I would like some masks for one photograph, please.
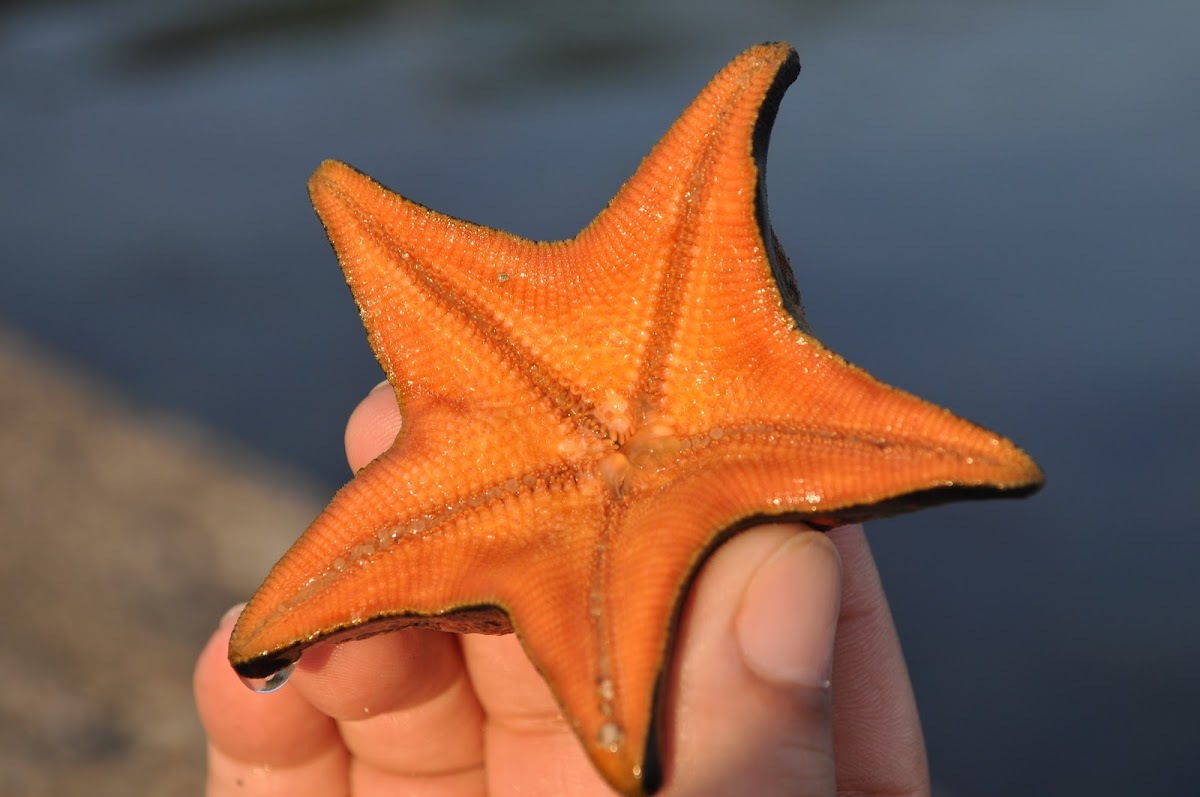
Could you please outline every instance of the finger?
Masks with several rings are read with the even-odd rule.
[[[208,738],[208,796],[286,794],[298,797],[344,793],[347,783],[349,758],[333,720],[316,710],[294,690],[284,689],[268,695],[254,693],[241,683],[227,661],[228,639],[238,612],[228,613],[201,652],[193,678],[197,709]]]
[[[345,445],[350,466],[356,472],[388,448],[394,440],[402,425],[402,419],[394,392],[386,381],[376,386],[360,403],[351,414],[345,433]]]
[[[359,787],[368,783],[397,793],[477,793],[482,786],[482,712],[467,676],[455,635],[413,629],[308,652],[294,678],[301,690],[315,703],[339,719],[341,731],[356,758],[355,781]],[[351,414],[344,439],[350,468],[357,471],[388,448],[403,424],[393,389],[384,381],[373,388]]]
[[[864,795],[928,795],[930,790],[925,748],[916,705],[899,641],[879,576],[862,527],[856,524],[828,532],[842,559],[845,585],[835,650],[832,682],[834,705],[834,742],[836,751],[839,787],[846,792]]]
[[[285,688],[269,695],[254,694],[239,682],[226,660],[228,638],[237,615],[235,611],[227,615],[202,652],[195,671],[194,686],[198,710],[209,739],[209,795],[233,794],[286,793],[298,795],[341,793],[348,788],[350,758],[336,721],[312,705],[297,688]],[[385,448],[399,428],[399,416],[391,389],[377,389],[359,407],[357,428],[364,433],[346,441],[352,466],[359,468]],[[310,652],[309,661],[318,653]]]
[[[501,637],[470,635],[463,638],[464,655],[479,697],[487,715],[485,738],[489,793],[510,793],[520,783],[520,793],[529,797],[572,795],[576,797],[591,795],[611,797],[611,788],[605,784],[586,756],[581,745],[561,713],[546,683],[530,662],[514,634]]]
[[[672,746],[668,753],[668,794],[767,794],[832,795],[836,792],[830,719],[829,672],[841,590],[837,553],[824,536],[786,523],[759,527],[735,537],[716,552],[700,573],[682,620],[676,656],[678,660],[670,722]]]
[[[351,783],[354,794],[483,794],[482,711],[467,678],[455,635],[412,628],[340,645],[325,645],[306,651],[288,684],[317,709],[336,719],[341,736],[352,757]]]

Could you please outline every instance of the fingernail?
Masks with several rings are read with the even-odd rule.
[[[770,682],[826,689],[830,684],[834,637],[840,608],[841,588],[840,565],[835,547],[824,535],[817,532],[805,532],[789,539],[759,568],[744,592],[736,624],[736,632],[746,666],[762,678]]]
[[[222,616],[218,624],[220,626],[233,621],[237,619],[246,606],[246,602],[241,602],[228,609]]]
[[[370,392],[374,392],[382,389],[386,387],[390,387],[390,383],[388,379],[384,379],[373,387]]]

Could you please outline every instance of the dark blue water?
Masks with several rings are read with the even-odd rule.
[[[321,158],[345,159],[427,206],[536,238],[568,237],[592,217],[705,80],[748,43],[782,37],[799,47],[805,70],[784,101],[771,151],[770,192],[775,228],[792,256],[814,328],[835,349],[884,378],[1009,434],[1040,460],[1050,481],[1030,502],[954,507],[876,524],[873,537],[914,675],[939,788],[952,795],[1187,793],[1200,778],[1195,717],[1200,716],[1200,535],[1195,513],[1200,486],[1200,358],[1196,357],[1200,237],[1200,5],[1189,0],[994,2],[618,3],[584,11],[556,3],[308,3],[45,3],[0,5],[0,319],[111,380],[144,404],[186,414],[335,486],[347,477],[340,447],[345,414],[380,377],[303,185]]]

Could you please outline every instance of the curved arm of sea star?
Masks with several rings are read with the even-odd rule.
[[[418,470],[436,465],[428,459],[416,462],[399,446],[361,470],[277,564],[242,614],[230,643],[231,661],[243,675],[261,676],[298,657],[305,647],[326,639],[340,640],[416,625],[452,631],[517,632],[535,665],[542,672],[585,748],[609,779],[631,795],[639,789],[642,749],[623,746],[603,711],[610,697],[600,675],[605,655],[597,636],[598,596],[595,576],[601,559],[609,491],[599,476],[564,464],[474,486],[473,491],[446,497],[436,507],[412,498],[416,493],[405,486]]]
[[[772,43],[752,47],[738,56],[710,81],[680,115],[601,214],[578,237],[609,237],[617,247],[620,240],[636,233],[640,247],[647,232],[657,239],[656,254],[664,253],[673,245],[689,246],[693,241],[679,239],[679,233],[690,234],[701,221],[714,220],[719,227],[729,224],[750,231],[758,226],[755,214],[769,135],[782,94],[800,72],[796,52],[784,43]]]
[[[450,545],[443,563],[428,565],[425,556],[477,524],[478,534],[454,543],[482,555],[490,541],[511,539],[521,528],[540,529],[544,524],[529,501],[533,497],[578,486],[581,452],[560,450],[574,429],[535,404],[474,407],[469,399],[411,393],[404,425],[390,449],[359,472],[338,494],[278,563],[242,615],[230,650],[235,664],[267,659],[385,613],[440,612],[471,603],[488,604],[492,596],[485,590],[474,596],[448,597],[458,585],[453,574],[462,571],[469,582],[475,565],[459,568]],[[417,579],[419,588],[412,604],[405,604],[407,579]]]
[[[777,280],[776,302],[780,297],[795,326],[806,328],[788,261],[775,240],[767,218],[765,176],[767,144],[780,99],[800,70],[796,54],[788,45],[776,43],[751,48],[728,65],[702,91],[666,133],[603,213],[577,238],[576,245],[623,252],[617,263],[637,273],[654,275],[642,303],[650,310],[635,391],[653,397],[663,362],[681,342],[704,341],[705,328],[696,336],[695,325],[707,325],[710,318],[722,324],[772,302],[772,293],[761,289]],[[624,252],[630,240],[636,240],[636,250]]]
[[[637,317],[651,311],[642,282],[648,275],[633,268],[629,257],[619,257],[613,269],[598,255],[569,243],[538,243],[433,212],[388,190],[344,164],[328,161],[310,179],[311,198],[326,228],[361,313],[370,343],[402,404],[409,392],[427,390],[498,403],[538,396],[564,416],[601,437],[620,437],[629,424],[623,397],[630,394],[643,342]]]
[[[772,518],[797,520],[821,529],[956,498],[1023,494],[1039,485],[1041,476],[1035,465],[1008,441],[928,404],[928,411],[944,415],[945,425],[960,424],[961,448],[949,450],[932,442],[902,437],[887,441],[819,429],[792,428],[753,420],[715,435],[680,441],[674,478],[655,485],[655,475],[647,475],[642,494],[631,494],[615,516],[608,539],[608,554],[596,581],[602,585],[597,635],[607,668],[600,674],[609,696],[605,717],[632,749],[644,749],[651,768],[659,751],[646,720],[661,712],[659,688],[668,668],[676,622],[689,586],[705,558],[730,534]],[[804,607],[781,607],[781,612],[802,611]]]
[[[411,393],[439,394],[454,400],[465,397],[482,406],[530,400],[532,393],[561,408],[579,403],[568,386],[554,372],[538,342],[520,338],[512,329],[513,317],[495,312],[493,302],[511,274],[536,258],[538,245],[506,234],[488,230],[428,210],[393,193],[344,164],[328,161],[317,170],[309,184],[312,201],[329,235],[359,309],[373,350],[403,405]]]

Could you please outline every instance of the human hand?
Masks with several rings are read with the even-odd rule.
[[[923,741],[911,688],[885,596],[861,526],[848,526],[821,535],[792,524],[766,524],[738,534],[711,557],[696,580],[681,619],[671,672],[664,795],[926,795],[929,789]],[[195,672],[196,701],[208,738],[208,795],[313,795],[610,795],[514,636],[457,635],[417,629],[384,634],[357,642],[309,648],[285,688],[265,696],[244,688],[225,659],[235,611],[226,616],[201,653]],[[386,385],[372,392],[352,415],[345,441],[351,466],[357,470],[389,446],[402,422],[391,390]]]

